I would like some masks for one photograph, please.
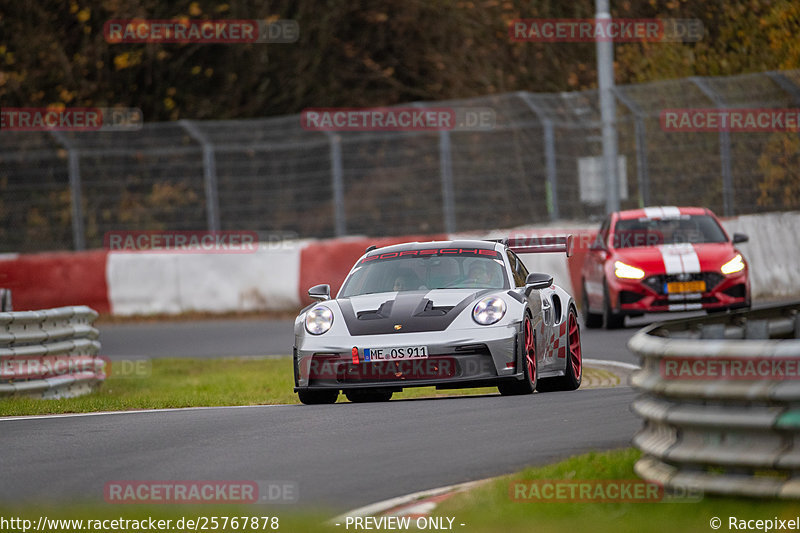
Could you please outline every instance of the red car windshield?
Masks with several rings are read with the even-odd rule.
[[[705,243],[720,243],[728,242],[724,232],[714,217],[707,215],[683,215],[678,217],[654,219],[649,218],[627,219],[618,220],[615,226],[612,243],[610,243],[613,248],[626,248],[688,243],[696,244]]]

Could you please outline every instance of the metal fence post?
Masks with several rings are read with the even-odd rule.
[[[613,41],[601,39],[598,32],[596,40],[598,91],[598,99],[601,115],[604,170],[606,174],[606,212],[611,213],[620,210],[620,183],[618,171],[618,140],[616,122],[616,105],[612,91],[615,85],[614,76],[614,45]],[[595,22],[598,26],[613,21],[610,13],[609,0],[595,0],[596,10]]]
[[[730,217],[734,215],[735,211],[733,202],[734,194],[734,189],[732,177],[730,131],[720,130],[720,155],[723,190],[723,204],[724,216]],[[693,82],[720,110],[724,110],[727,106],[723,98],[711,88],[703,78],[697,77],[690,77],[689,80]]]
[[[201,145],[203,153],[204,184],[206,200],[207,220],[208,231],[220,231],[220,223],[217,174],[214,148],[212,143],[204,133],[192,122],[188,120],[179,120],[178,124],[184,128],[190,136],[194,139]]]
[[[764,73],[783,90],[792,97],[796,105],[800,105],[800,88],[781,72],[773,71],[769,71]]]
[[[440,173],[442,193],[443,215],[444,229],[446,233],[454,233],[456,230],[456,222],[454,204],[453,177],[452,166],[451,141],[449,131],[441,130],[439,134],[439,147]]]
[[[80,154],[78,150],[61,131],[52,131],[52,135],[68,152],[68,172],[70,187],[71,209],[71,217],[74,249],[80,251],[86,248],[83,214],[81,182],[80,171]]]
[[[439,152],[440,174],[442,197],[442,210],[444,230],[447,234],[456,232],[455,200],[453,177],[451,143],[449,131],[445,130],[441,130],[439,136]],[[425,109],[425,105],[421,102],[412,102],[410,106],[420,109]]]
[[[331,172],[333,197],[334,219],[334,232],[337,237],[346,235],[346,214],[344,206],[344,183],[341,144],[341,138],[337,133],[329,132],[325,132],[328,137],[330,144]]]
[[[553,121],[544,112],[539,105],[535,102],[530,94],[525,92],[521,92],[517,94],[525,103],[537,116],[543,128],[545,160],[548,193],[547,206],[549,217],[551,221],[559,220],[560,215],[558,202],[557,179],[556,156],[554,129]]]
[[[634,115],[634,120],[637,166],[637,176],[639,188],[639,197],[640,207],[650,206],[649,173],[646,140],[646,129],[644,121],[645,114],[639,105],[616,87],[614,87],[613,92],[623,105],[627,107]]]

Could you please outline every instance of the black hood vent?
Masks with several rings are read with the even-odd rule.
[[[366,320],[385,319],[390,317],[393,304],[393,301],[385,301],[377,310],[371,311],[363,311],[358,313],[357,316],[359,320]]]
[[[414,314],[414,316],[427,317],[439,316],[443,316],[452,310],[455,306],[442,306],[436,307],[432,300],[427,299],[423,299],[422,306],[422,310],[417,310]]]
[[[444,331],[460,312],[478,299],[493,291],[493,289],[484,289],[468,295],[455,306],[435,306],[432,300],[426,297],[429,291],[406,291],[398,293],[394,300],[383,302],[377,310],[368,310],[355,313],[350,298],[337,299],[347,327],[351,335],[365,335],[388,334],[434,331]]]

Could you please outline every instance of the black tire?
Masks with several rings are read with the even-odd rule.
[[[328,390],[320,391],[302,390],[298,392],[299,401],[304,404],[309,405],[328,404],[332,404],[336,402],[340,391],[336,390],[326,391]]]
[[[603,322],[605,329],[618,329],[624,327],[624,315],[616,313],[612,310],[607,284],[604,283],[604,305]]]
[[[567,328],[568,334],[568,345],[565,375],[557,377],[540,379],[537,388],[538,392],[565,391],[577,390],[580,386],[582,381],[582,349],[580,335],[580,326],[577,319],[577,313],[575,309],[571,307],[568,317],[568,324]]]
[[[523,373],[524,377],[522,380],[505,382],[498,384],[498,389],[501,395],[507,396],[532,394],[536,389],[538,382],[538,374],[536,366],[535,336],[533,332],[530,316],[526,314],[523,324],[522,358],[523,362]],[[526,364],[526,362],[530,362],[531,355],[533,364]]]
[[[345,391],[345,395],[350,402],[356,403],[387,402],[393,397],[393,391],[373,390],[353,390],[351,391]]]
[[[582,285],[582,291],[581,310],[583,322],[587,328],[592,329],[601,328],[603,325],[603,314],[591,313],[589,307],[588,296],[586,290],[585,285]]]

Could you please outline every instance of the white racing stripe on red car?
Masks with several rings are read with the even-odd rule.
[[[663,209],[660,207],[650,207],[648,208],[644,208],[645,216],[648,218],[663,218]]]
[[[684,273],[683,262],[679,254],[675,252],[673,245],[662,245],[658,247],[661,254],[665,269],[666,275]]]
[[[697,273],[701,272],[699,260],[695,249],[692,244],[684,243],[686,244],[679,244],[663,245],[657,246],[660,252],[664,263],[666,274]]]
[[[667,206],[663,207],[654,207],[644,208],[645,216],[648,218],[675,218],[680,217],[681,213],[679,208],[674,206]]]
[[[687,251],[680,256],[683,263],[684,272],[691,273],[697,273],[701,272],[699,258],[693,245],[688,243],[685,247]]]

